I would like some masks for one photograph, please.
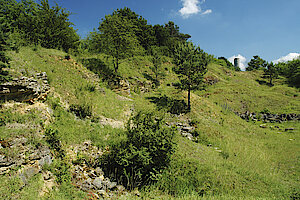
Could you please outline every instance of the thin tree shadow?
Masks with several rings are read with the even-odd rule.
[[[158,109],[161,110],[163,109],[173,114],[178,114],[187,113],[188,111],[188,107],[184,100],[180,100],[174,99],[165,95],[164,96],[158,97],[148,97],[147,99],[151,100],[150,101],[150,102],[155,103]]]
[[[150,75],[146,73],[143,73],[144,78],[148,79],[146,80],[153,82],[151,83],[155,85],[155,87],[158,87],[160,84],[161,83]]]
[[[108,67],[102,60],[94,58],[90,58],[86,59],[82,59],[82,63],[86,68],[95,73],[99,75],[100,78],[102,78],[102,81],[108,81],[108,82],[116,80],[117,76],[114,71],[114,70]]]

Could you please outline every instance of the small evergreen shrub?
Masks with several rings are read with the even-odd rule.
[[[49,145],[52,150],[54,150],[56,157],[61,158],[63,158],[65,155],[64,150],[62,148],[61,142],[60,142],[58,134],[58,131],[50,128],[49,128],[45,130],[46,141]]]
[[[175,150],[175,145],[174,140],[175,130],[164,126],[163,119],[151,112],[139,112],[138,114],[130,119],[127,126],[127,132],[126,130],[127,139],[119,143],[112,146],[110,151],[102,157],[101,163],[106,173],[114,177],[119,183],[124,185],[129,189],[133,189],[155,181],[161,176],[162,170],[168,166],[172,154]]]
[[[60,184],[65,183],[70,183],[71,181],[70,164],[65,160],[60,159],[56,159],[52,164],[50,171],[56,176],[56,182]]]

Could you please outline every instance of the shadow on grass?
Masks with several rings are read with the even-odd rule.
[[[160,84],[161,83],[150,75],[146,73],[143,73],[144,78],[145,78],[150,81],[156,86],[154,87],[158,87]]]
[[[268,82],[264,80],[262,80],[256,79],[256,83],[257,82],[261,85],[266,85],[271,87],[275,85],[271,84]]]
[[[89,58],[87,59],[82,59],[82,62],[85,67],[91,71],[99,75],[99,77],[101,77],[103,81],[107,81],[109,82],[113,81],[117,79],[117,75],[115,73],[113,69],[109,68],[102,60],[94,58]]]
[[[147,98],[151,101],[149,102],[155,103],[159,110],[163,109],[173,114],[178,114],[187,113],[188,111],[188,107],[184,100],[180,100],[174,99],[165,95],[164,96],[158,97],[149,97]]]

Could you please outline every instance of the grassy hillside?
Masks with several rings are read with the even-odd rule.
[[[285,78],[281,77],[275,81],[275,86],[271,87],[266,84],[266,79],[263,78],[263,71],[237,72],[228,70],[215,65],[211,65],[208,75],[216,78],[220,81],[205,91],[198,92],[195,94],[209,98],[214,102],[221,104],[225,104],[225,103],[235,111],[243,112],[247,111],[258,112],[268,109],[272,113],[299,113],[299,90],[289,87],[284,84]]]
[[[150,57],[134,57],[120,62],[119,76],[130,83],[130,95],[120,96],[122,92],[111,89],[100,73],[100,78],[85,67],[84,60],[93,58],[102,65],[111,68],[111,62],[102,55],[82,55],[78,57],[72,56],[69,60],[66,54],[60,51],[40,48],[36,50],[29,47],[23,47],[19,53],[10,52],[11,62],[11,70],[15,77],[22,75],[29,76],[37,72],[46,72],[51,86],[51,91],[43,105],[51,109],[50,115],[45,121],[41,118],[44,114],[38,106],[29,112],[23,112],[29,105],[23,103],[10,106],[6,103],[1,109],[1,115],[7,123],[39,124],[39,131],[34,127],[23,129],[13,128],[9,129],[5,126],[0,126],[1,140],[21,134],[25,136],[31,136],[33,143],[44,141],[39,135],[44,134],[46,128],[56,129],[64,149],[91,139],[93,144],[101,148],[109,146],[124,138],[122,127],[113,124],[125,124],[132,112],[140,110],[152,110],[159,109],[169,122],[184,122],[191,121],[196,130],[198,136],[192,141],[176,134],[177,148],[171,159],[170,166],[162,172],[156,183],[141,190],[141,198],[150,199],[298,199],[300,192],[299,184],[300,170],[300,126],[299,122],[269,123],[260,128],[261,122],[248,122],[235,115],[233,111],[242,112],[246,111],[259,112],[266,109],[273,113],[295,113],[300,114],[300,101],[299,90],[286,85],[283,78],[276,80],[274,88],[264,85],[261,72],[236,72],[215,64],[210,64],[208,68],[207,79],[217,80],[215,84],[206,86],[204,90],[193,92],[191,97],[192,103],[192,109],[190,113],[178,115],[167,113],[170,104],[187,99],[187,92],[178,90],[173,86],[178,80],[172,69],[171,58],[165,58],[162,67],[164,74],[159,87],[150,86],[153,75],[150,69],[152,65]],[[41,190],[41,176],[35,176],[25,189],[18,191],[18,180],[13,180],[1,175],[1,192],[14,193],[26,199],[39,199],[39,194],[29,192],[35,190]],[[48,199],[82,199],[88,195],[70,185],[62,184],[43,198]],[[91,112],[91,116],[86,119],[81,119],[68,111],[71,105],[81,106]],[[158,100],[162,96],[166,97],[168,104],[161,104]],[[148,92],[142,92],[139,88],[139,84],[145,87],[149,85]],[[104,125],[100,123],[103,118],[111,122]],[[125,199],[137,197],[130,193]],[[4,186],[4,181],[9,181],[10,187]],[[286,127],[295,129],[290,131],[285,131]]]

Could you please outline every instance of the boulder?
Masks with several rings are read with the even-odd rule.
[[[98,177],[94,179],[93,184],[97,189],[102,189],[103,185],[102,186],[103,180],[103,179],[99,177]]]

